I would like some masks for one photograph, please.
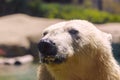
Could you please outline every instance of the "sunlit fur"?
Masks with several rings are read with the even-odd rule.
[[[111,47],[110,43],[111,37],[111,35],[107,33],[105,33],[97,29],[94,25],[89,22],[82,20],[72,20],[70,21],[62,22],[51,26],[44,30],[43,33],[47,31],[49,33],[41,38],[43,39],[47,38],[49,39],[56,43],[56,44],[58,47],[58,51],[57,55],[69,55],[66,57],[66,61],[61,63],[62,64],[42,64],[39,71],[39,80],[120,80],[120,70],[119,66],[113,56]],[[69,29],[75,29],[79,31],[80,40],[73,40],[68,32]],[[49,76],[51,78],[49,78],[45,76]],[[45,68],[46,70],[43,69]],[[48,74],[46,73],[49,72]],[[73,45],[74,44],[76,45]]]

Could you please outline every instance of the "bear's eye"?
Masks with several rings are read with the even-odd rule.
[[[73,40],[76,40],[80,39],[80,36],[78,36],[79,31],[74,29],[72,29],[68,31],[71,36]]]
[[[48,32],[44,32],[43,35],[44,36],[48,34]]]
[[[73,29],[69,30],[69,33],[72,34],[78,34],[80,32],[76,31],[78,30]]]

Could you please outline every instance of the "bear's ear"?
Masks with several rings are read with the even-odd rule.
[[[111,34],[107,34],[108,36],[108,40],[111,41],[112,41],[112,35]]]
[[[112,40],[112,35],[110,34],[108,34],[108,38],[111,42]]]
[[[112,35],[109,33],[107,33],[103,32],[103,33],[108,40],[111,41],[112,41]]]

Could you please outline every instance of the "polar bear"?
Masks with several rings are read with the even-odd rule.
[[[113,56],[110,42],[111,38],[112,38],[110,34],[103,32],[99,30],[91,23],[87,21],[83,20],[72,20],[68,21],[62,22],[52,25],[44,30],[42,34],[42,37],[39,43],[38,44],[38,48],[40,52],[40,58],[41,64],[39,68],[39,80],[120,80],[120,68]]]

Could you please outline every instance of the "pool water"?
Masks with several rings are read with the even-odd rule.
[[[24,65],[15,66],[11,65],[0,65],[0,80],[37,80],[37,69],[38,65],[36,64],[26,64]]]

